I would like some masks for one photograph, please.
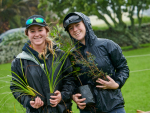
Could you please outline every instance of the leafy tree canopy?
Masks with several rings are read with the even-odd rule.
[[[137,37],[136,37],[134,32],[135,32],[134,16],[135,14],[133,13],[137,12],[136,14],[138,19],[139,25],[139,31],[142,21],[142,12],[147,9],[148,9],[150,4],[150,0],[39,0],[39,8],[43,8],[46,12],[51,12],[54,14],[48,13],[51,14],[46,16],[49,17],[53,17],[60,20],[61,23],[64,17],[65,17],[67,13],[76,11],[81,12],[89,16],[92,15],[96,15],[98,18],[103,20],[107,25],[111,29],[119,31],[126,35],[133,43],[134,48],[137,48],[139,45]],[[129,18],[130,18],[131,24],[130,30],[126,29],[128,28],[126,24],[124,22],[122,17],[123,13],[127,13]],[[113,24],[113,25],[107,20],[106,15],[112,20]]]

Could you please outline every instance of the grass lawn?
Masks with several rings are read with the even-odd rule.
[[[130,76],[126,83],[123,87],[122,90],[123,96],[125,100],[125,109],[127,113],[136,113],[136,110],[139,109],[145,111],[150,111],[150,100],[149,102],[150,94],[150,86],[149,82],[150,78],[150,45],[149,47],[141,48],[140,49],[123,52],[124,55],[126,56],[130,71]]]
[[[125,107],[126,113],[136,113],[136,110],[139,109],[145,111],[150,111],[150,99],[149,101],[150,95],[150,86],[149,82],[150,78],[149,74],[150,72],[150,44],[148,47],[144,47],[139,49],[127,51],[124,51],[123,53],[127,59],[128,64],[130,69],[130,76],[126,83],[123,87],[122,90],[123,96],[125,100]],[[10,63],[6,64],[4,64],[0,65],[0,98],[1,96],[0,103],[0,109],[1,113],[25,113],[25,109],[16,101],[10,92],[9,87],[10,82],[9,84],[10,79],[11,78],[6,75],[10,75]],[[76,109],[76,105],[74,104],[73,104],[73,111],[74,113],[78,113],[80,112]]]

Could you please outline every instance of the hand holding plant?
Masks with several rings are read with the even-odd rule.
[[[111,77],[107,76],[107,77],[109,81],[106,81],[99,78],[96,80],[96,82],[102,84],[100,85],[96,85],[96,87],[104,89],[117,89],[119,86],[119,84],[114,81]]]
[[[80,109],[84,109],[86,107],[86,103],[82,102],[86,100],[86,98],[82,98],[81,100],[81,97],[82,95],[78,93],[74,95],[72,95],[72,97],[74,101],[78,106]]]
[[[30,104],[32,107],[37,109],[43,106],[44,104],[44,102],[37,96],[35,99],[35,101],[30,101]]]
[[[57,105],[61,100],[62,99],[60,91],[59,92],[58,90],[54,92],[54,96],[51,96],[50,102],[52,107],[56,107]]]

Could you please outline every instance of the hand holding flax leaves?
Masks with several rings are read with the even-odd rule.
[[[50,97],[53,99],[50,99],[50,102],[52,107],[56,107],[57,105],[61,100],[62,99],[60,91],[56,90],[58,91],[53,92],[55,93],[55,95]]]
[[[30,101],[30,104],[32,107],[37,109],[43,106],[44,104],[45,103],[41,100],[42,99],[37,96],[35,99],[35,101]]]
[[[21,93],[21,95],[16,98],[18,98],[23,95],[29,95],[34,98],[34,96],[35,98],[37,94],[38,95],[43,96],[41,94],[31,87],[29,85],[27,81],[27,79],[24,74],[23,69],[22,62],[20,58],[20,60],[21,68],[23,76],[23,79],[16,73],[12,71],[11,71],[14,76],[12,76],[11,86],[13,87],[17,87],[18,88],[13,88],[12,91],[13,93],[17,93],[15,94]]]

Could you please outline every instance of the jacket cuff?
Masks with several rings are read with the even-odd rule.
[[[118,89],[122,89],[120,88],[122,87],[120,82],[118,81],[115,82],[119,84],[119,85]]]

